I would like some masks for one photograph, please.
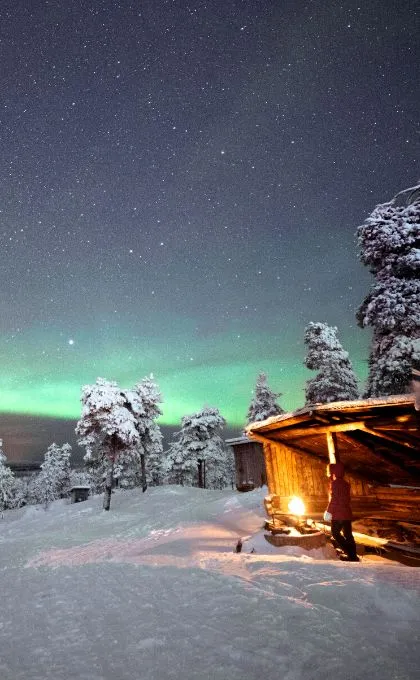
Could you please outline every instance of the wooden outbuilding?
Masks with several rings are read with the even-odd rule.
[[[247,436],[263,445],[268,488],[268,495],[265,500],[266,511],[272,522],[278,517],[290,515],[289,503],[293,497],[301,497],[306,507],[305,516],[320,519],[328,501],[328,480],[326,476],[326,467],[332,455],[344,464],[352,493],[352,506],[355,518],[370,517],[378,520],[388,518],[420,523],[420,414],[414,407],[415,395],[398,395],[384,398],[311,405],[291,413],[269,418],[265,421],[251,424],[246,428]]]
[[[236,489],[239,491],[249,491],[255,488],[259,488],[267,484],[267,478],[263,450],[263,446],[260,442],[249,439],[246,435],[238,438],[226,440],[225,443],[232,448],[234,454]]]
[[[87,500],[90,494],[90,487],[88,486],[78,485],[80,486],[73,486],[70,491],[71,503],[75,503],[82,502]]]

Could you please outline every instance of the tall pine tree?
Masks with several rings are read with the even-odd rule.
[[[376,281],[357,312],[357,319],[360,326],[374,328],[369,359],[369,373],[365,393],[367,397],[383,396],[410,392],[411,368],[420,361],[420,185],[399,193],[390,203],[378,205],[357,232],[361,262],[368,266]]]
[[[86,448],[85,463],[89,466],[102,468],[105,475],[104,509],[109,511],[116,462],[124,456],[125,460],[138,458],[139,435],[136,425],[136,420],[131,407],[124,392],[118,387],[117,383],[98,378],[96,384],[85,386],[82,391],[82,413],[77,425],[78,444]]]
[[[41,471],[37,479],[37,487],[40,501],[47,505],[54,500],[68,496],[70,489],[70,465],[71,447],[68,443],[61,446],[52,443],[45,454],[44,461],[41,466]]]
[[[307,368],[319,371],[317,375],[306,383],[306,404],[320,403],[327,403],[338,401],[354,400],[358,398],[357,380],[350,361],[348,353],[343,348],[337,337],[337,328],[329,326],[325,323],[317,322],[310,322],[305,330],[304,342],[307,348],[307,355],[304,362]]]
[[[175,435],[175,440],[171,445],[167,454],[168,476],[170,482],[185,485],[197,485],[201,488],[223,488],[231,483],[232,464],[230,452],[227,451],[220,434],[225,422],[218,409],[211,407],[204,407],[201,411],[183,417],[181,423],[181,431]]]
[[[164,473],[163,448],[162,443],[163,437],[157,419],[162,413],[159,405],[162,401],[162,396],[152,374],[146,377],[131,390],[126,390],[125,395],[134,415],[139,438],[139,448],[141,467],[140,476],[144,492],[148,481],[156,486],[162,481]]]
[[[275,393],[269,388],[266,374],[262,372],[258,375],[253,398],[248,409],[247,418],[247,425],[253,422],[262,421],[271,416],[280,415],[286,411],[277,403],[277,399],[282,396],[281,393]]]

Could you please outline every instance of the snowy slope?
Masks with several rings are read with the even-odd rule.
[[[326,553],[298,551],[296,557],[273,548],[261,538],[263,491],[246,494],[175,487],[115,493],[109,513],[103,513],[99,496],[74,506],[59,500],[46,511],[35,507],[7,512],[0,522],[0,583],[2,599],[0,614],[0,680],[124,680],[177,678],[213,680],[260,679],[266,673],[283,680],[348,679],[412,680],[417,677],[420,621],[420,571],[390,563],[368,562],[353,564],[324,559]],[[251,536],[243,548],[255,547],[255,554],[236,554],[232,551],[239,536]]]

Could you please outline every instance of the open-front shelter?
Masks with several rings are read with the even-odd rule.
[[[399,395],[391,397],[311,405],[291,413],[273,417],[261,422],[251,424],[245,429],[249,437],[263,444],[268,488],[268,495],[265,500],[267,514],[275,521],[275,517],[291,514],[288,506],[292,497],[297,496],[305,502],[306,515],[318,519],[326,508],[328,496],[328,481],[325,470],[332,454],[345,465],[347,479],[351,484],[353,512],[356,518],[369,516],[394,518],[420,522],[420,414],[415,409],[414,395]]]

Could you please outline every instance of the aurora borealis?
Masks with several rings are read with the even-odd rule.
[[[2,0],[0,11],[0,44],[2,61],[0,223],[1,265],[0,329],[0,432],[7,452],[19,447],[16,432],[8,439],[1,429],[7,415],[36,416],[35,422],[79,418],[81,387],[100,376],[130,386],[152,372],[164,396],[162,424],[176,426],[182,416],[208,404],[218,407],[232,429],[242,427],[257,373],[266,371],[271,388],[283,394],[280,403],[289,410],[304,404],[304,382],[312,375],[303,366],[303,329],[310,320],[335,325],[361,379],[365,376],[369,334],[356,327],[354,313],[370,286],[369,274],[358,261],[355,231],[374,207],[418,180],[418,66],[416,17],[413,2],[344,1],[333,7],[325,0],[304,0],[296,11],[296,0],[239,1],[81,0]],[[53,426],[45,436],[54,439]]]

